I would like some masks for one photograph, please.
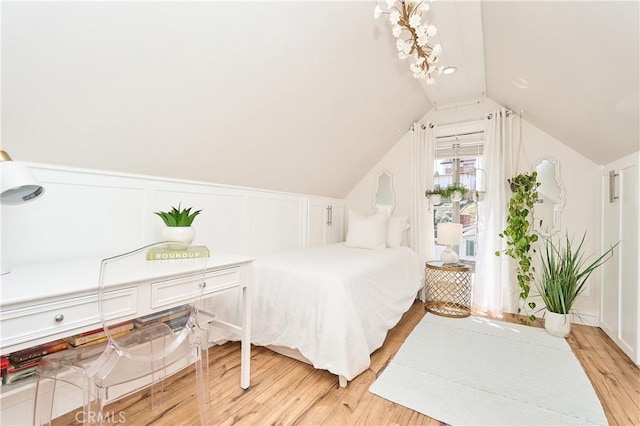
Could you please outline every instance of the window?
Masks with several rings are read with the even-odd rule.
[[[483,178],[482,174],[484,166],[483,159],[484,131],[480,122],[473,122],[450,126],[439,127],[436,132],[436,148],[434,168],[434,186],[447,187],[454,183],[460,183],[469,189],[461,201],[455,203],[448,199],[444,199],[440,205],[434,207],[434,231],[437,239],[437,224],[443,222],[463,223],[463,241],[459,248],[460,260],[474,264],[477,251],[477,227],[478,223],[476,191],[478,180]],[[444,246],[436,246],[438,257]]]

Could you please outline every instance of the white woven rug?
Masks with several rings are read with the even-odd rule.
[[[589,380],[565,340],[551,336],[543,329],[473,317],[454,319],[427,314],[410,334],[396,355],[369,390],[375,394],[446,423],[456,425],[482,425],[607,424],[602,407]]]

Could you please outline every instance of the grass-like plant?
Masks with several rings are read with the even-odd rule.
[[[554,242],[551,238],[545,239],[544,250],[540,252],[541,264],[541,270],[539,280],[534,281],[541,297],[546,306],[547,311],[562,314],[568,314],[571,310],[576,298],[585,291],[587,280],[592,273],[612,257],[614,248],[619,244],[617,243],[592,261],[588,261],[583,252],[583,247],[586,235],[586,230],[577,246],[566,233],[563,241]]]
[[[425,197],[429,197],[432,195],[440,195],[444,198],[450,198],[454,191],[458,191],[464,196],[468,189],[467,187],[460,183],[455,183],[443,188],[444,187],[437,186],[432,190],[425,191]]]
[[[172,207],[171,211],[165,212],[153,212],[157,215],[162,218],[166,226],[171,227],[187,227],[192,225],[192,223],[196,216],[200,214],[201,210],[198,210],[191,213],[191,207],[183,209],[182,210],[179,203],[178,208]]]
[[[446,188],[445,187],[446,196],[450,198],[454,191],[459,191],[463,197],[465,195],[468,189],[466,186],[460,183],[456,182],[453,183]]]

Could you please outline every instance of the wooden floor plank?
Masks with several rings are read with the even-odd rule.
[[[209,410],[209,420],[212,425],[267,425],[271,424],[324,425],[420,425],[441,426],[439,421],[374,395],[367,390],[388,364],[425,312],[422,304],[416,302],[396,327],[390,331],[383,346],[372,354],[370,368],[350,382],[347,388],[338,388],[336,377],[325,371],[315,370],[307,365],[259,347],[252,347],[251,388],[243,391],[239,386],[240,351],[238,342],[231,342],[210,349],[211,389],[211,406]],[[600,329],[583,326],[574,326],[568,342],[592,383],[601,401],[609,424],[640,425],[640,409],[638,405],[640,370],[611,341]],[[144,390],[110,405],[106,409],[113,411],[123,410],[126,415],[126,424],[167,426],[199,424],[198,408],[193,369],[167,379],[167,390],[162,408],[150,412],[150,391]],[[72,412],[56,420],[55,424],[77,424]],[[503,315],[502,321],[520,322],[516,315]]]
[[[586,336],[589,332],[585,326],[573,326],[572,333],[574,338],[582,343],[582,348],[572,348],[593,386],[595,391],[603,406],[609,424],[632,425],[640,425],[640,411],[636,402],[632,400],[624,385],[625,377],[614,375],[615,363],[609,364],[599,356],[597,351]],[[630,370],[626,375],[635,373]]]

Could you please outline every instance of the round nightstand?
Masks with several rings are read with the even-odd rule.
[[[456,317],[460,318],[469,316],[471,312],[471,300],[472,290],[471,267],[463,264],[444,264],[440,261],[430,261],[426,263],[425,276],[425,290],[426,298],[425,309],[429,312],[439,315],[449,317]]]

